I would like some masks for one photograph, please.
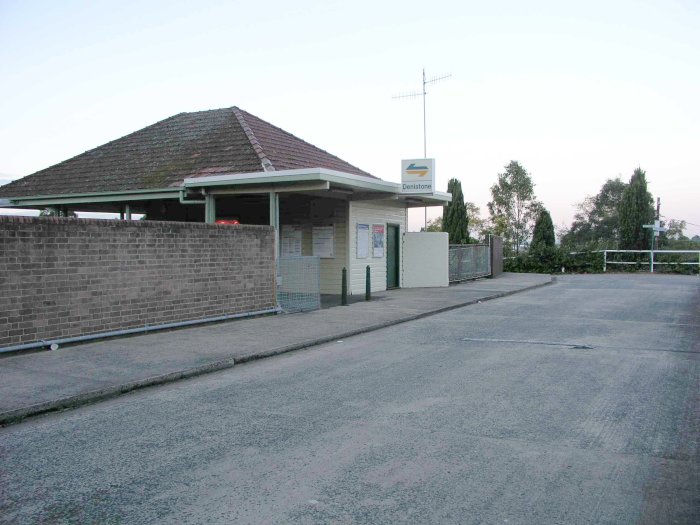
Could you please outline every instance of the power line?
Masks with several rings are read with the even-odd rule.
[[[670,218],[664,215],[662,215],[660,216],[666,219],[680,222],[684,222],[686,225],[690,225],[698,227],[700,227],[700,224],[696,224],[685,220],[681,220],[673,218]]]

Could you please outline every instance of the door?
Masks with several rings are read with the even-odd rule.
[[[399,288],[399,250],[400,246],[399,237],[399,225],[387,225],[387,251],[386,255],[387,267],[387,289],[395,288]]]

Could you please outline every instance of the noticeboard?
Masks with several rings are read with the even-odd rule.
[[[357,241],[356,256],[358,259],[367,258],[369,257],[370,239],[370,229],[369,224],[361,224],[357,223],[357,236],[356,243]]]
[[[302,230],[301,226],[295,225],[282,225],[280,235],[280,254],[283,256],[302,256]]]
[[[312,229],[312,243],[313,255],[323,258],[334,258],[334,226],[314,226]]]
[[[378,258],[384,257],[385,226],[383,225],[374,224],[372,228],[372,249],[373,247],[372,256]]]

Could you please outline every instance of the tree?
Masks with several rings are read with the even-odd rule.
[[[662,232],[658,239],[658,247],[665,249],[676,249],[681,250],[686,249],[690,250],[695,249],[692,240],[685,236],[684,232],[686,228],[686,221],[682,220],[670,219],[667,221],[662,221],[661,225],[667,228],[667,232]]]
[[[491,187],[492,200],[488,205],[495,234],[504,236],[504,247],[507,253],[519,254],[521,247],[526,244],[531,234],[535,216],[541,207],[540,203],[536,201],[532,179],[526,170],[516,161],[511,161],[505,168],[505,172],[498,175],[498,182]]]
[[[537,250],[546,247],[554,247],[555,243],[555,237],[554,226],[550,214],[546,209],[542,208],[539,213],[534,227],[531,245],[531,250]]]
[[[44,208],[39,214],[39,216],[46,217],[62,217],[60,216],[68,217],[77,218],[77,214],[73,211],[66,210],[62,212],[57,208],[50,207],[48,208]]]
[[[642,227],[653,222],[654,215],[653,198],[647,190],[646,173],[638,167],[634,172],[627,187],[623,193],[619,208],[620,249],[642,250],[649,249],[650,245],[651,233],[650,229]]]
[[[466,211],[468,219],[468,235],[470,239],[470,242],[479,241],[479,240],[484,241],[488,234],[488,226],[487,221],[482,218],[481,215],[480,207],[473,203],[467,201],[465,204]]]
[[[443,230],[449,234],[449,244],[463,244],[468,242],[468,219],[460,181],[452,177],[448,182],[447,192],[452,194],[452,202],[443,208],[443,221],[442,219]]]
[[[687,238],[684,234],[686,227],[686,221],[680,220],[670,219],[667,225],[666,224],[667,230],[663,235],[666,239],[671,240],[687,240]]]
[[[427,227],[424,231],[431,232],[441,232],[443,231],[442,224],[442,217],[438,217],[433,219],[428,220]]]
[[[562,245],[570,249],[596,249],[617,248],[619,244],[619,221],[618,210],[622,199],[622,195],[628,184],[619,178],[607,180],[597,195],[587,197],[578,207],[578,211],[570,228],[562,237]]]

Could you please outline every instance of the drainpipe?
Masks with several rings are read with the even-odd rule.
[[[118,336],[156,331],[202,324],[243,318],[260,315],[273,314],[277,314],[282,311],[280,307],[267,309],[258,311],[226,315],[202,319],[198,319],[155,325],[146,325],[141,327],[104,332],[97,333],[58,339],[46,340],[0,348],[0,354],[48,347],[52,350],[58,349],[60,345]]]
[[[205,199],[199,200],[190,199],[185,201],[186,189],[182,188],[179,193],[179,200],[180,204],[186,205],[189,204],[206,204],[206,200]],[[202,194],[205,190],[201,190]]]

